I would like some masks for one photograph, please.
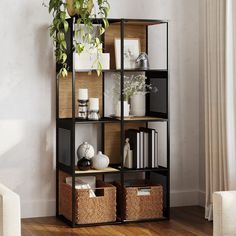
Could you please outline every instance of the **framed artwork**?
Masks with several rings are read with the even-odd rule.
[[[135,60],[136,60],[140,53],[140,39],[138,38],[124,38],[124,69],[134,69],[135,67]],[[116,65],[116,69],[120,69],[121,67],[121,40],[120,38],[116,38],[114,43],[115,47],[115,55]]]

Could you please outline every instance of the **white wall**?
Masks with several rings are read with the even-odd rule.
[[[199,187],[200,191],[199,200],[200,205],[204,206],[205,204],[205,146],[204,131],[205,133],[204,126],[204,59],[204,26],[205,22],[204,19],[205,4],[205,0],[200,0],[199,3],[199,14],[200,18],[199,25],[199,73],[200,71],[199,78],[199,132],[200,130],[199,137]]]
[[[19,193],[22,201],[22,217],[28,217],[54,215],[55,211],[55,75],[52,46],[48,33],[48,27],[50,20],[46,9],[41,6],[42,1],[15,0],[11,1],[0,0],[1,17],[0,46],[1,54],[0,63],[1,67],[0,96],[0,181]],[[111,0],[111,17],[144,18],[158,18],[170,20],[170,55],[171,118],[171,199],[172,205],[189,205],[198,203],[199,185],[199,87],[199,53],[198,30],[199,26],[198,1],[194,0],[150,0],[146,1],[138,0]]]
[[[0,49],[1,53],[0,62],[1,73],[0,88],[0,182],[4,183],[15,191],[20,194],[22,206],[22,213],[23,217],[53,214],[55,207],[55,150],[54,146],[55,140],[55,82],[53,55],[51,43],[48,34],[48,26],[50,18],[47,13],[46,9],[42,7],[41,1],[16,0],[12,1],[0,0],[0,10],[1,14],[0,21],[1,28],[0,35]]]

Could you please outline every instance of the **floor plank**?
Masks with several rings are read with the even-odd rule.
[[[171,208],[171,220],[169,221],[154,222],[133,224],[118,225],[114,225],[91,227],[77,228],[73,229],[69,227],[56,218],[52,217],[25,219],[22,220],[22,236],[114,236],[182,236],[207,236],[212,235],[212,223],[205,220],[204,217],[204,209],[200,207],[196,206],[188,207]]]

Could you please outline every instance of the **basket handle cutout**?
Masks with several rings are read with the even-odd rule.
[[[96,189],[95,193],[96,195],[96,197],[100,197],[104,196],[105,193],[104,188],[99,188],[101,189]]]
[[[141,187],[137,188],[137,196],[150,196],[151,194],[151,187]]]

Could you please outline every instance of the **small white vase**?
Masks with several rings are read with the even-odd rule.
[[[130,99],[131,103],[131,115],[138,116],[145,116],[146,110],[146,98],[145,94],[141,93],[137,93],[137,94],[132,95]]]
[[[123,101],[123,114],[125,117],[129,116],[130,110],[130,106],[127,101]],[[114,114],[118,117],[122,116],[121,115],[121,103],[119,100],[116,107],[116,114]]]
[[[94,169],[98,169],[99,170],[107,168],[109,164],[109,160],[108,156],[107,156],[101,153],[103,152],[99,151],[97,155],[95,155],[92,159],[92,166]]]

